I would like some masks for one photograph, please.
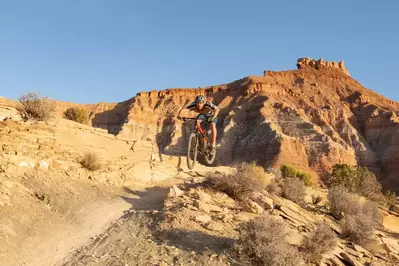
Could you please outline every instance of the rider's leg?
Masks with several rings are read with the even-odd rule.
[[[212,146],[215,147],[216,145],[216,135],[217,133],[216,128],[216,124],[212,122],[211,124],[212,140]]]

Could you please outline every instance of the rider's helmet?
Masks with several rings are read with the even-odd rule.
[[[201,95],[197,95],[199,96],[196,96],[195,101],[196,105],[198,103],[205,103],[206,101],[205,96]]]

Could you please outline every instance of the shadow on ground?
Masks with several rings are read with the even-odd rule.
[[[216,253],[222,253],[234,246],[235,241],[234,239],[206,234],[206,233],[194,230],[176,229],[160,232],[159,237],[163,240],[167,240],[172,245],[189,252],[194,251],[197,253],[211,252]]]

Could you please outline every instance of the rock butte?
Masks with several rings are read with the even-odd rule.
[[[177,111],[199,94],[203,94],[220,106],[217,160],[218,164],[230,164],[240,161],[250,161],[257,160],[264,168],[277,167],[283,163],[291,164],[299,169],[311,172],[314,180],[326,177],[335,163],[357,164],[366,166],[378,176],[384,187],[399,192],[399,103],[388,99],[364,87],[350,76],[343,62],[328,62],[301,57],[297,62],[298,70],[282,71],[264,71],[264,76],[251,76],[225,84],[196,89],[168,89],[159,91],[141,92],[127,101],[118,103],[104,103],[81,105],[91,112],[90,119],[92,126],[105,129],[119,137],[151,140],[155,142],[160,152],[166,154],[185,155],[187,135],[192,127],[189,122],[183,123],[176,119]],[[12,110],[16,103],[0,97],[0,119],[17,115]],[[61,115],[66,108],[79,105],[73,103],[57,102],[57,114]]]

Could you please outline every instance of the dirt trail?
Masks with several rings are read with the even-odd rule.
[[[181,249],[173,245],[174,243],[168,239],[159,237],[156,233],[155,227],[158,220],[162,219],[163,214],[162,212],[163,202],[168,191],[168,187],[152,187],[142,191],[129,191],[129,196],[123,197],[125,201],[129,203],[131,207],[122,217],[111,224],[105,231],[100,234],[89,243],[81,247],[60,263],[55,265],[60,266],[89,265],[122,265],[126,266],[137,265],[228,265],[227,263],[220,260],[210,253],[197,254],[196,250],[191,250]]]
[[[58,231],[49,239],[41,243],[33,249],[29,250],[27,254],[21,254],[21,260],[17,265],[40,265],[44,266],[49,265],[54,265],[59,261],[65,257],[65,255],[82,245],[86,244],[89,239],[94,237],[103,231],[109,224],[122,215],[124,211],[128,210],[130,205],[126,202],[122,200],[116,200],[109,202],[99,202],[86,207],[84,211],[91,210],[84,215],[84,223],[79,225],[70,225],[63,230]]]

